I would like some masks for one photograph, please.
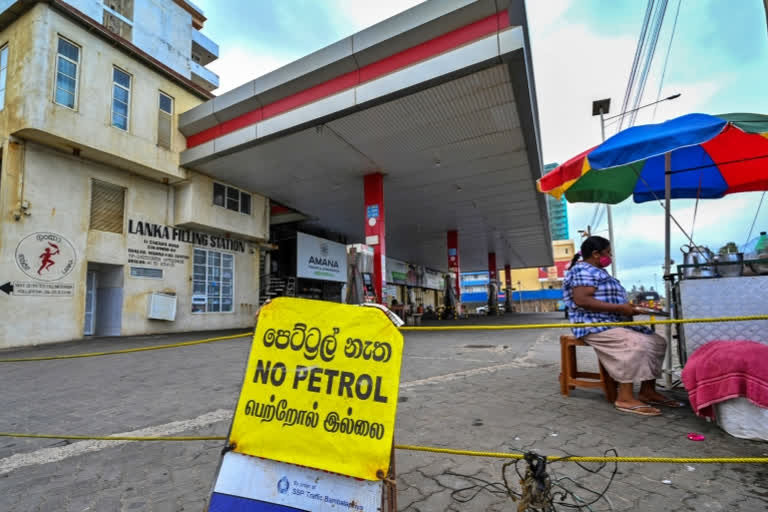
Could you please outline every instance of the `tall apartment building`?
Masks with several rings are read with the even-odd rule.
[[[217,57],[219,47],[199,32],[206,18],[200,10],[187,0],[21,0],[0,2],[0,291],[0,348],[74,339],[87,335],[126,335],[251,326],[258,300],[259,244],[269,237],[268,199],[182,168],[178,158],[187,140],[177,129],[178,115],[211,98],[219,77],[203,67]]]
[[[567,203],[564,196],[559,200],[547,194],[546,197],[552,240],[565,240],[569,239],[569,228],[567,207]],[[545,165],[544,170],[545,174],[558,166],[558,164],[554,163]]]

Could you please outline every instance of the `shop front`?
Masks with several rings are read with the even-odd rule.
[[[346,245],[304,233],[297,232],[296,241],[296,297],[337,302],[343,302],[343,288],[347,281],[347,262]]]
[[[0,267],[4,280],[3,309],[7,319],[0,333],[0,348],[78,339],[84,336],[118,336],[250,327],[259,301],[259,246],[267,237],[268,215],[265,197],[229,187],[231,196],[238,192],[237,211],[217,203],[215,182],[193,172],[184,183],[170,185],[129,174],[109,166],[63,155],[45,147],[29,143],[24,147],[25,195],[29,201],[31,215],[4,224],[0,242],[3,256]]]
[[[408,267],[405,262],[391,258],[386,258],[386,281],[389,292],[389,299],[388,303],[392,304],[392,299],[396,300],[398,304],[408,304],[407,284],[408,274]]]
[[[387,257],[386,264],[387,287],[389,298],[388,304],[391,304],[392,297],[400,304],[408,305],[412,303],[414,310],[420,308],[427,311],[430,307],[435,311],[440,304],[440,291],[443,286],[443,274],[419,265],[410,264],[403,261]]]

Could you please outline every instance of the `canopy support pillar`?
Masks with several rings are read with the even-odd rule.
[[[498,301],[498,282],[496,256],[495,252],[488,252],[488,270],[489,274],[488,293],[488,314],[499,314]]]
[[[366,245],[372,246],[374,250],[373,275],[373,287],[376,297],[376,302],[384,305],[384,293],[386,270],[385,271],[386,249],[385,213],[384,202],[383,175],[377,172],[364,176],[365,225]]]
[[[461,312],[461,281],[460,270],[459,247],[458,234],[457,230],[449,230],[447,233],[447,250],[449,274],[455,277],[455,282],[454,282],[456,298],[456,310],[458,316]]]

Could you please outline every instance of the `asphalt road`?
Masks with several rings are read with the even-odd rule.
[[[547,453],[599,454],[613,446],[626,455],[664,454],[709,456],[762,455],[767,451],[764,444],[733,439],[684,410],[666,411],[664,417],[647,419],[617,414],[597,390],[576,390],[569,399],[560,396],[557,382],[559,330],[406,332],[396,435],[397,443],[436,445],[496,451],[542,450]],[[2,364],[0,375],[0,430],[38,433],[166,435],[226,435],[244,371],[250,340],[246,338],[182,348],[86,359]],[[12,512],[74,511],[200,511],[212,483],[223,442],[156,443],[72,442],[2,438],[0,442],[0,510]],[[693,467],[660,465],[623,467],[609,493],[614,510],[765,510],[768,506],[768,475],[763,467]],[[451,491],[467,485],[468,480],[445,474],[449,471],[499,481],[501,461],[398,451],[399,510],[510,510],[509,498],[483,493],[464,505],[451,498]],[[232,333],[190,333],[181,335],[96,339],[40,348],[2,352],[4,358],[111,350],[168,343]],[[467,323],[563,323],[562,314],[509,315],[504,317],[471,320]],[[589,475],[572,465],[557,470],[595,487],[604,485],[606,475]],[[706,434],[707,442],[693,445],[684,437],[692,429]],[[581,358],[594,365],[594,354],[585,352]],[[608,503],[602,500],[593,510],[609,510]]]

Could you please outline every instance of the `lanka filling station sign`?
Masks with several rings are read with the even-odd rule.
[[[293,298],[279,298],[261,308],[241,392],[234,417],[229,440],[234,452],[305,466],[368,480],[379,480],[388,473],[393,439],[403,345],[402,335],[382,311],[372,308]]]
[[[302,233],[298,232],[297,237],[297,277],[329,281],[347,282],[347,257],[345,245]]]

